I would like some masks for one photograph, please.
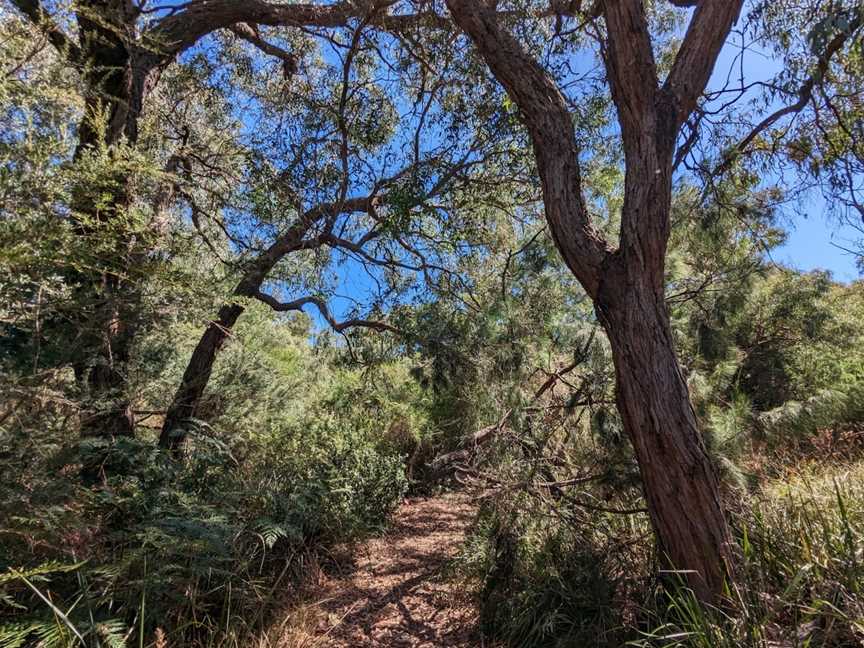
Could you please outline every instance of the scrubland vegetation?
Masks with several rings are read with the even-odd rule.
[[[691,1],[481,2],[158,2],[0,0],[0,647],[289,647],[283,631],[314,573],[338,568],[355,543],[384,534],[401,501],[459,491],[477,507],[474,520],[446,575],[476,606],[476,646],[848,647],[864,645],[864,281],[840,282],[823,270],[796,271],[772,260],[800,214],[860,225],[862,165],[862,8],[856,3]],[[761,80],[708,81],[730,58],[771,52],[778,67]]]

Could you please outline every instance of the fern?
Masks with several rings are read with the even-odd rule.
[[[26,640],[35,632],[40,623],[30,621],[18,621],[14,622],[8,622],[0,624],[0,648],[18,648],[25,645]]]
[[[87,562],[83,561],[72,564],[64,564],[58,561],[49,561],[32,568],[10,569],[0,575],[0,587],[12,582],[20,582],[24,579],[35,581],[48,581],[46,577],[50,574],[74,572]]]

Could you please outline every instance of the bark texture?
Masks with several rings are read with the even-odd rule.
[[[608,81],[617,112],[625,158],[625,181],[621,231],[617,248],[606,242],[591,225],[582,193],[577,144],[567,104],[552,78],[499,23],[493,4],[471,0],[446,0],[450,13],[520,110],[533,145],[542,184],[546,216],[553,238],[568,266],[594,301],[596,312],[610,340],[616,371],[618,409],[639,463],[643,487],[659,549],[667,566],[679,570],[700,599],[712,603],[721,595],[724,580],[731,574],[731,537],[720,501],[718,480],[703,441],[676,356],[664,294],[664,269],[670,226],[673,158],[679,129],[692,112],[710,76],[716,58],[742,5],[741,0],[700,0],[668,78],[660,84],[645,10],[641,0],[599,0],[597,7],[605,22],[607,35],[602,46]]]
[[[111,148],[123,140],[134,146],[138,136],[138,122],[146,96],[155,83],[157,75],[152,57],[140,55],[134,48],[134,26],[138,11],[125,0],[91,0],[78,5],[79,44],[76,52],[86,89],[84,114],[78,129],[79,138],[74,157],[79,159],[94,150]],[[115,250],[99,272],[81,272],[75,279],[80,297],[87,306],[85,319],[78,324],[83,333],[80,363],[86,367],[86,382],[90,403],[82,424],[82,434],[86,436],[131,436],[134,432],[134,414],[126,392],[127,369],[134,333],[134,317],[139,295],[127,277],[136,255],[128,239],[121,237],[111,242]],[[80,236],[93,238],[104,235],[107,225],[124,214],[132,202],[126,179],[119,170],[116,177],[109,180],[105,189],[113,194],[106,204],[98,189],[91,186],[78,187],[74,192],[72,208],[77,220],[76,230]],[[104,115],[107,123],[99,124],[99,115]]]
[[[597,314],[610,340],[616,372],[616,401],[625,430],[635,451],[651,520],[658,542],[658,553],[665,568],[685,570],[684,579],[702,600],[713,601],[722,590],[724,580],[731,574],[732,544],[719,496],[719,483],[696,420],[685,381],[676,358],[665,300],[650,288],[635,282],[629,286],[613,281],[604,284],[596,303]]]

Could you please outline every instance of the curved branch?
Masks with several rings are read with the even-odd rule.
[[[855,19],[851,21],[847,30],[836,35],[826,46],[813,73],[802,85],[798,92],[798,98],[795,103],[782,107],[766,117],[753,128],[749,133],[730,149],[726,153],[723,159],[712,172],[712,176],[724,172],[731,166],[737,156],[745,152],[752,142],[764,132],[785,116],[796,114],[803,110],[809,102],[817,85],[824,77],[830,65],[831,60],[844,46],[862,26],[862,12]]]
[[[266,304],[272,309],[277,312],[302,311],[304,306],[311,304],[315,306],[321,315],[328,323],[333,330],[340,333],[350,328],[357,327],[367,328],[379,331],[386,331],[400,335],[404,334],[399,329],[385,322],[358,318],[354,318],[340,322],[333,317],[326,302],[321,298],[314,296],[307,296],[288,302],[281,302],[272,296],[259,290],[252,297]]]
[[[166,15],[147,35],[147,39],[166,56],[173,56],[192,46],[202,37],[216,30],[227,28],[239,23],[247,23],[276,26],[315,27],[325,28],[344,27],[352,20],[368,16],[387,6],[388,2],[360,2],[342,1],[329,4],[300,3],[292,4],[278,4],[261,0],[192,0],[180,11]],[[399,31],[421,24],[447,26],[450,22],[431,11],[403,15],[377,14],[371,22],[377,27],[391,31]]]
[[[597,294],[601,265],[607,254],[608,246],[600,233],[591,224],[583,196],[578,149],[573,121],[568,110],[566,101],[557,85],[512,35],[500,26],[494,9],[474,0],[447,0],[447,5],[456,23],[470,38],[496,78],[519,109],[530,134],[542,183],[546,216],[553,239],[567,265],[590,294]]]

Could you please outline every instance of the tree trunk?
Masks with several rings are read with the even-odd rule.
[[[626,279],[612,277],[601,285],[601,293],[595,303],[598,315],[610,339],[616,373],[617,403],[624,427],[635,450],[651,520],[657,539],[661,561],[669,569],[680,569],[682,578],[702,601],[713,602],[721,595],[725,578],[730,575],[732,542],[719,498],[719,482],[703,441],[690,400],[687,387],[676,357],[668,313],[662,293],[640,281],[641,277],[631,275]]]
[[[680,129],[692,113],[710,77],[717,57],[741,8],[743,0],[703,0],[686,4],[697,5],[670,70],[662,82],[658,73],[648,19],[642,0],[605,0],[593,4],[605,19],[606,36],[600,46],[612,100],[616,107],[624,155],[625,179],[620,231],[616,248],[594,228],[582,191],[578,140],[575,136],[571,110],[554,79],[498,21],[495,5],[468,0],[445,0],[453,18],[471,38],[491,70],[518,107],[530,135],[542,184],[546,218],[553,238],[566,263],[594,302],[598,317],[610,338],[616,370],[618,407],[638,458],[645,495],[662,554],[668,564],[687,571],[687,580],[701,600],[709,602],[720,598],[731,551],[731,539],[719,501],[719,484],[701,438],[676,357],[664,297],[665,258],[670,229],[670,210],[674,153]]]
[[[86,285],[85,290],[92,290],[97,301],[91,321],[82,323],[91,330],[94,338],[94,346],[91,352],[94,357],[88,358],[92,365],[86,375],[86,385],[89,392],[89,411],[82,422],[82,436],[124,437],[134,435],[134,416],[131,405],[125,392],[127,364],[129,360],[132,334],[129,318],[125,316],[129,305],[119,303],[118,291],[123,287],[117,275],[108,274],[103,277],[100,286]]]
[[[133,410],[126,391],[128,365],[140,301],[138,283],[133,277],[135,264],[148,252],[122,234],[112,244],[115,249],[100,270],[76,272],[70,279],[75,283],[82,302],[88,305],[79,324],[83,341],[75,371],[85,375],[89,401],[82,423],[82,436],[131,436],[134,432]],[[90,151],[104,147],[109,148],[124,140],[134,146],[138,138],[138,125],[145,100],[158,81],[161,61],[155,53],[141,49],[134,41],[137,12],[128,0],[89,0],[80,4],[78,15],[80,47],[85,65],[83,76],[87,89],[84,115],[80,123],[75,158],[79,159]],[[116,178],[104,187],[80,186],[73,193],[72,210],[78,218],[76,229],[78,236],[96,238],[109,231],[108,223],[124,216],[133,200],[124,171],[118,170]],[[106,191],[112,192],[110,201],[105,202],[103,196]],[[95,123],[103,115],[106,123]]]
[[[194,415],[211,375],[216,356],[245,308],[239,304],[230,302],[221,307],[216,320],[210,323],[195,349],[185,371],[180,385],[168,409],[160,435],[159,446],[179,455],[186,440],[185,424]],[[268,274],[285,255],[303,247],[302,240],[317,218],[317,214],[325,215],[327,211],[313,210],[310,217],[301,218],[253,261],[247,267],[245,273],[232,293],[239,298],[252,298],[258,293]]]
[[[167,412],[160,435],[159,444],[162,448],[169,449],[175,454],[180,454],[186,438],[185,426],[194,415],[211,375],[216,356],[231,333],[232,328],[245,309],[238,304],[225,304],[221,308],[217,319],[210,323],[192,354],[179,387]]]

